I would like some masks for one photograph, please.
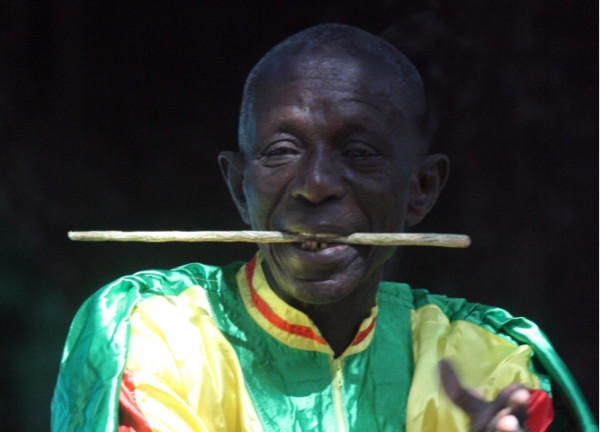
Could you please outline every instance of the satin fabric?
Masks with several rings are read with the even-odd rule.
[[[280,300],[266,283],[259,258],[239,271],[233,289],[190,288],[175,296],[155,297],[142,301],[136,308],[131,318],[132,329],[127,369],[133,373],[138,404],[153,430],[255,431],[261,427],[266,431],[337,431],[381,431],[402,429],[405,421],[406,401],[411,382],[412,360],[410,319],[411,295],[409,286],[382,287],[379,297],[380,306],[373,307],[370,315],[361,325],[354,343],[335,361],[331,347],[322,342],[318,330],[307,316]],[[334,362],[341,366],[341,413],[337,412],[334,393]],[[277,326],[263,315],[265,305],[276,317]],[[379,322],[376,333],[374,324],[376,317]],[[263,305],[262,313],[257,305]]]
[[[193,386],[177,375],[185,368],[185,362],[167,361],[171,372],[160,371],[154,376],[165,382],[180,382],[167,390],[146,385],[146,376],[133,373],[137,399],[139,389],[144,388],[152,411],[164,390],[174,400],[190,404],[183,414],[169,403],[159,403],[177,420],[199,416],[189,398],[200,404],[212,396],[218,403],[230,395],[238,406],[232,410],[238,417],[235,430],[260,430],[253,416],[254,411],[263,430],[334,430],[338,425],[332,392],[334,372],[330,353],[326,350],[301,349],[265,328],[255,316],[244,297],[248,297],[246,269],[239,262],[222,268],[193,264],[169,271],[150,271],[123,278],[105,287],[86,302],[75,318],[67,340],[52,406],[53,430],[116,430],[119,386],[127,358],[131,331],[132,312],[155,302],[161,306],[142,322],[148,328],[150,340],[170,334],[156,323],[164,308],[179,304],[171,315],[175,322],[185,321],[204,329],[169,338],[166,350],[171,350],[171,345],[200,345],[221,375],[209,385],[211,392],[205,390],[210,380],[200,379]],[[593,428],[593,418],[583,400],[577,398],[578,390],[544,336],[529,322],[513,318],[502,310],[431,295],[422,290],[412,290],[406,285],[381,282],[377,305],[361,328],[365,332],[374,322],[374,332],[368,332],[359,349],[343,358],[342,383],[343,420],[349,430],[402,430],[405,417],[409,418],[407,428],[416,428],[412,419],[429,417],[431,410],[430,398],[441,397],[437,386],[437,396],[415,394],[431,376],[416,374],[412,380],[414,364],[426,357],[431,365],[435,356],[420,355],[423,350],[418,322],[423,306],[433,305],[435,318],[428,317],[424,322],[440,322],[467,334],[485,331],[484,335],[495,334],[513,350],[521,343],[537,342],[532,345],[538,355],[547,358],[548,372],[566,382],[565,388],[575,387],[575,397],[570,402],[579,420]],[[270,289],[259,272],[254,274],[257,294],[275,311],[279,307],[271,301]],[[549,391],[549,379],[534,371],[530,361],[522,376],[537,378],[540,387]],[[146,346],[157,358],[169,358],[152,344]],[[296,320],[298,311],[287,311],[282,318]],[[517,356],[522,362],[530,354],[521,348]],[[472,325],[475,331],[465,324],[452,324],[458,320]],[[181,329],[176,326],[171,331],[180,335]],[[211,349],[219,347],[221,358]],[[180,308],[182,304],[195,305],[191,308]],[[310,322],[293,322],[310,327]]]
[[[505,386],[516,381],[531,389],[540,388],[540,380],[530,367],[531,347],[518,345],[466,320],[450,321],[444,311],[433,302],[415,310],[413,293],[406,284],[382,284],[378,293],[378,303],[361,325],[354,343],[337,359],[310,319],[281,300],[266,283],[259,256],[238,272],[236,279],[239,290],[206,290],[193,286],[177,296],[151,298],[138,305],[132,317],[132,338],[127,368],[134,371],[139,405],[154,430],[181,430],[236,431],[257,430],[257,424],[240,419],[247,413],[254,422],[257,414],[265,430],[358,431],[383,431],[390,430],[458,432],[468,430],[468,418],[445,397],[439,382],[436,364],[446,357],[455,363],[465,385],[481,389],[485,397],[490,400]],[[341,368],[341,403],[336,408],[334,362]],[[456,306],[446,301],[449,310]]]
[[[430,304],[437,304],[451,320],[464,320],[476,324],[485,328],[501,337],[518,344],[526,344],[531,347],[535,355],[534,359],[540,366],[541,389],[552,395],[551,381],[555,389],[554,402],[561,405],[561,414],[551,429],[559,431],[574,428],[579,431],[591,432],[598,431],[598,425],[582,393],[567,367],[556,352],[548,338],[534,322],[522,317],[514,317],[504,309],[473,303],[469,303],[462,299],[449,299],[445,296],[433,295],[422,289],[414,289],[415,308]]]
[[[284,331],[267,320],[260,319],[257,303],[250,300],[251,285],[263,301],[286,322],[307,326],[318,335],[318,330],[307,316],[279,299],[267,284],[261,265],[262,256],[258,255],[252,276],[239,272],[237,280],[246,311],[252,320],[240,323],[239,330],[246,334],[255,334],[259,337],[248,347],[236,347],[242,366],[247,365],[246,383],[266,430],[357,431],[382,431],[403,429],[405,421],[405,411],[412,373],[412,338],[410,326],[411,291],[408,285],[380,286],[376,306],[371,309],[371,315],[362,322],[354,341],[339,358],[334,360],[332,348],[311,338]],[[341,394],[342,422],[338,421],[333,393],[335,389],[334,361],[341,366]]]
[[[119,398],[119,432],[152,432],[145,415],[142,412],[138,405],[138,402],[135,395],[136,390],[132,372],[128,370],[125,370],[122,376],[121,386]]]
[[[529,389],[540,389],[540,381],[538,376],[531,368],[532,349],[526,345],[516,345],[490,332],[484,328],[464,320],[451,321],[436,304],[428,304],[412,312],[412,324],[414,339],[415,371],[408,406],[407,431],[435,431],[456,432],[468,430],[469,424],[468,416],[448,399],[440,383],[438,371],[438,364],[441,359],[447,359],[455,368],[465,387],[478,389],[486,400],[492,400],[504,387],[516,381]]]
[[[213,432],[246,431],[258,432],[263,431],[245,387],[242,372],[236,353],[217,325],[212,317],[206,290],[200,286],[193,286],[176,295],[152,297],[141,302],[131,315],[131,338],[126,372],[133,376],[137,404],[153,431],[209,431]]]
[[[221,285],[222,274],[235,274],[244,263],[234,263],[222,268],[197,264],[191,264],[168,271],[147,271],[124,277],[100,289],[83,304],[73,319],[65,345],[51,407],[51,430],[56,431],[116,431],[118,426],[118,399],[122,374],[126,364],[130,332],[130,317],[136,305],[144,299],[159,295],[176,295],[191,286],[201,284],[205,286]]]

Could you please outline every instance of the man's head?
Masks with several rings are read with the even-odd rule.
[[[312,27],[289,37],[269,51],[254,67],[248,76],[244,87],[239,124],[239,149],[244,149],[248,143],[252,142],[252,134],[255,126],[252,119],[254,105],[265,77],[269,76],[289,58],[319,48],[325,49],[369,62],[375,63],[376,67],[390,72],[389,83],[393,88],[389,89],[394,102],[404,115],[413,119],[421,134],[416,143],[425,153],[429,143],[426,129],[426,111],[423,86],[420,75],[413,64],[396,48],[384,40],[357,28],[340,24],[326,24]]]
[[[426,138],[423,129],[424,102],[422,84],[414,66],[401,54],[383,40],[355,28],[339,25],[323,25],[302,32],[286,40],[269,52],[250,73],[245,88],[240,119],[240,153],[224,152],[220,155],[221,167],[235,202],[245,222],[257,230],[273,230],[301,233],[349,234],[353,232],[397,232],[420,221],[434,204],[446,178],[448,160],[441,155],[425,156]],[[296,305],[334,303],[363,290],[374,291],[380,279],[383,265],[393,252],[391,248],[329,244],[308,241],[301,244],[282,244],[260,245],[265,257],[265,271],[275,290],[287,301]]]

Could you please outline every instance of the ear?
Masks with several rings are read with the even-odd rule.
[[[423,158],[418,163],[411,177],[409,189],[409,200],[407,212],[406,222],[408,226],[413,226],[420,222],[434,206],[447,180],[449,171],[449,160],[445,155],[439,154],[434,154]]]
[[[243,155],[238,152],[224,151],[219,153],[218,160],[221,171],[232,197],[235,204],[242,218],[246,224],[250,225],[250,222],[247,203],[243,188],[244,171],[245,163]]]

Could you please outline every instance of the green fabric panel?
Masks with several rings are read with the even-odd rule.
[[[225,274],[225,283],[217,290],[208,290],[213,315],[219,327],[236,351],[243,371],[246,386],[265,431],[299,430],[322,431],[336,431],[337,427],[333,395],[330,358],[327,354],[300,350],[288,347],[262,330],[246,312],[236,287],[234,274]],[[386,284],[381,290],[375,336],[369,347],[365,351],[344,358],[344,383],[342,397],[346,422],[349,431],[395,431],[404,429],[407,399],[412,375],[412,334],[410,328],[410,314],[412,296],[407,285]]]
[[[379,286],[378,297],[379,309],[374,337],[368,348],[364,351],[346,358],[344,368],[344,406],[354,408],[347,411],[347,420],[351,431],[393,431],[404,430],[406,419],[406,407],[414,368],[413,359],[411,322],[412,296],[410,288],[403,284],[384,283]]]
[[[84,303],[75,316],[68,335],[61,362],[59,374],[51,406],[51,427],[53,431],[116,431],[118,426],[118,397],[122,373],[125,367],[130,333],[129,318],[136,304],[142,300],[157,295],[176,295],[192,285],[212,285],[220,283],[220,268],[195,264],[190,264],[170,271],[154,271],[141,272],[120,279],[100,289]],[[237,264],[238,268],[243,264]]]
[[[207,291],[214,318],[218,326],[236,351],[244,376],[246,387],[265,431],[304,430],[309,431],[333,431],[336,427],[331,386],[331,375],[328,355],[321,353],[296,350],[281,343],[263,331],[246,312],[238,291],[234,272],[224,274],[224,283],[219,289]]]
[[[526,318],[514,317],[505,310],[475,303],[468,303],[462,299],[449,299],[445,296],[429,294],[425,289],[414,290],[415,304],[417,308],[427,304],[433,303],[439,306],[448,316],[450,320],[465,320],[481,326],[500,336],[519,344],[527,344],[533,349],[536,361],[542,366],[547,375],[534,370],[540,379],[543,390],[551,394],[552,383],[560,394],[561,400],[566,406],[579,431],[598,431],[598,426],[579,388],[568,369],[556,352],[549,340],[536,324]]]

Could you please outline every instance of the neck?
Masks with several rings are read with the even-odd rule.
[[[357,302],[355,298],[346,298],[334,304],[322,305],[304,305],[300,309],[309,316],[333,351],[335,357],[339,357],[354,340],[362,322],[370,315],[370,312],[375,303],[376,286],[374,290],[364,290],[373,292],[365,301]]]
[[[285,301],[308,316],[319,330],[324,339],[332,349],[335,357],[339,357],[354,340],[363,320],[369,316],[372,308],[375,304],[377,290],[382,274],[382,270],[373,272],[365,281],[350,294],[342,299],[333,303],[323,304],[307,304],[294,299],[282,297],[267,267],[263,267],[265,271],[265,275],[273,290]]]

